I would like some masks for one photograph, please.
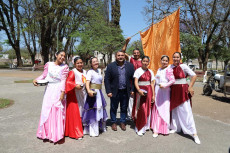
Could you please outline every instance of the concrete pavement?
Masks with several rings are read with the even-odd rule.
[[[45,152],[66,153],[75,152],[88,153],[86,152],[115,153],[125,152],[129,153],[144,152],[150,153],[154,152],[159,153],[212,153],[228,153],[230,146],[230,124],[227,122],[219,121],[210,117],[195,113],[194,114],[195,121],[200,140],[201,140],[201,145],[195,144],[191,136],[180,134],[172,134],[168,136],[163,136],[161,135],[154,139],[150,130],[142,137],[136,135],[133,129],[133,127],[127,126],[127,131],[122,131],[119,127],[117,132],[112,131],[110,126],[107,127],[108,132],[102,134],[97,137],[92,137],[86,136],[81,140],[72,139],[67,137],[63,143],[54,145],[53,143],[43,141],[36,138],[36,132],[40,115],[43,95],[45,87],[35,87],[31,84],[25,83],[14,83],[15,80],[21,80],[24,78],[2,76],[0,75],[0,98],[8,98],[13,100],[16,102],[11,107],[4,109],[0,109],[0,153],[16,153],[14,152],[22,153],[28,153],[35,152],[33,153]],[[109,99],[105,95],[108,106],[107,111],[109,115],[109,111],[110,103]],[[33,78],[33,75],[24,79]],[[1,74],[4,71],[0,71]],[[217,104],[221,105],[222,103]]]

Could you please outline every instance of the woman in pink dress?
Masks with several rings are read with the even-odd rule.
[[[134,82],[137,92],[135,96],[133,108],[132,113],[132,117],[135,123],[135,130],[137,134],[137,135],[142,136],[146,131],[150,129],[150,119],[151,107],[151,103],[153,103],[155,99],[154,86],[154,75],[153,73],[148,67],[150,60],[148,56],[144,56],[142,59],[142,67],[139,68],[135,71],[134,76]]]
[[[169,58],[167,55],[163,55],[161,58],[161,68],[159,68],[155,77],[155,98],[156,96],[155,102],[151,111],[151,128],[153,131],[154,132],[153,137],[155,138],[159,135],[157,134],[162,134],[164,135],[169,134],[170,116],[170,87],[175,81],[175,80],[172,69],[168,67],[169,62]]]
[[[67,76],[69,69],[67,65],[62,63],[65,61],[65,52],[63,51],[59,51],[55,54],[56,56],[56,61],[54,62],[48,62],[45,64],[43,74],[34,80],[33,81],[34,86],[38,86],[37,80],[45,80],[49,82],[46,88],[44,95],[41,113],[40,120],[37,131],[37,137],[41,139],[48,139],[53,142],[55,143],[60,140],[64,137],[65,127],[65,114],[66,110],[65,89],[65,85]]]

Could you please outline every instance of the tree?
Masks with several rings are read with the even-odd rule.
[[[112,58],[112,53],[120,48],[121,48],[122,44],[121,43],[124,39],[122,35],[121,34],[121,29],[116,26],[110,24],[112,23],[108,23],[103,14],[103,4],[102,6],[93,12],[88,23],[84,25],[83,25],[81,32],[77,32],[75,36],[80,38],[81,41],[79,46],[77,48],[79,55],[93,55],[93,51],[100,51],[101,54],[103,54],[104,64],[107,65],[107,63],[105,59],[106,54],[107,55],[109,60],[108,62],[110,63]]]
[[[1,20],[0,30],[6,31],[4,32],[6,33],[8,40],[9,44],[11,45],[15,52],[17,60],[17,66],[21,66],[23,65],[21,57],[20,48],[20,19],[19,4],[19,0],[9,0],[8,3],[3,1],[4,0],[0,0],[0,22]]]
[[[80,25],[84,24],[84,22],[88,20],[88,13],[90,13],[92,7],[97,4],[97,0],[93,1],[79,0],[75,1],[69,0],[63,1],[35,0],[35,15],[37,22],[39,26],[39,40],[41,47],[41,53],[44,59],[44,63],[50,60],[54,59],[55,52],[56,52],[58,46],[58,50],[62,49],[66,52],[71,48],[72,48],[74,43],[71,35],[77,30],[79,30]],[[61,43],[64,37],[67,39],[65,46]],[[59,44],[57,47],[57,43]]]
[[[223,35],[225,27],[228,25],[230,10],[230,1],[222,1],[212,0],[208,1],[200,0],[182,0],[184,1],[175,0],[171,1],[167,0],[159,0],[155,2],[155,6],[154,10],[156,19],[160,19],[169,14],[181,5],[184,5],[181,9],[181,13],[180,20],[181,25],[184,29],[183,30],[191,34],[200,38],[201,42],[204,46],[204,48],[199,48],[198,51],[199,54],[198,59],[200,68],[207,71],[207,64],[209,56],[213,46],[215,46]],[[217,39],[213,40],[213,35],[217,36]]]
[[[154,23],[154,13],[155,9],[154,11],[155,5],[155,0],[145,0],[147,4],[143,9],[144,9],[142,13],[146,18],[144,19],[148,22],[146,23]]]
[[[115,26],[119,28],[120,25],[119,25],[121,13],[120,12],[120,1],[118,0],[111,0],[111,5],[112,9],[111,12],[112,10],[111,17],[111,23],[115,25]]]
[[[77,48],[79,56],[80,55],[89,55],[84,58],[88,58],[93,55],[93,51],[99,51],[103,56],[104,64],[106,65],[112,61],[112,54],[116,51],[121,48],[122,44],[121,43],[124,39],[124,38],[121,33],[123,33],[122,32],[119,25],[120,15],[119,11],[118,11],[120,7],[118,4],[119,1],[111,1],[112,5],[114,5],[112,8],[113,8],[112,15],[111,21],[108,20],[108,1],[104,1],[104,3],[98,3],[98,7],[93,9],[89,17],[90,18],[88,22],[82,26],[81,31],[75,33],[75,37],[79,37],[81,42],[80,43],[80,44]],[[108,63],[106,62],[105,57],[108,56]]]
[[[184,58],[182,59],[187,62],[188,65],[188,59],[193,59],[198,57],[198,49],[203,47],[202,46],[202,45],[199,37],[191,35],[192,34],[186,33],[181,32],[180,34],[181,50]]]
[[[38,28],[36,20],[34,17],[33,11],[34,13],[35,11],[35,6],[33,1],[28,0],[24,0],[21,5],[23,10],[22,11],[22,22],[21,24],[24,41],[28,51],[31,58],[32,64],[33,66],[35,63],[35,58],[37,51],[37,44]]]

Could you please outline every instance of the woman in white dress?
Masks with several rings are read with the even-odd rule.
[[[83,62],[81,58],[80,57],[76,57],[75,59],[74,57],[74,65],[77,67],[73,69],[75,76],[75,82],[77,86],[76,87],[76,91],[75,89],[77,99],[78,101],[80,113],[81,118],[82,117],[82,113],[84,108],[84,103],[86,99],[87,94],[86,91],[85,87],[86,79],[86,70],[83,69]]]
[[[169,133],[170,117],[170,87],[175,81],[175,80],[172,69],[168,67],[169,59],[170,58],[166,55],[163,55],[161,58],[161,68],[159,68],[156,75],[155,76],[156,81],[155,84],[155,95],[156,99],[151,111],[151,128],[153,131],[154,132],[153,136],[155,139],[158,135],[159,134],[167,135]]]
[[[170,67],[173,69],[173,73],[176,80],[174,84],[171,87],[170,108],[170,109],[172,113],[172,118],[170,128],[171,129],[170,133],[173,133],[178,132],[182,130],[184,134],[188,134],[193,136],[195,143],[199,144],[201,143],[197,134],[197,132],[195,124],[191,107],[191,98],[194,94],[193,86],[196,80],[196,75],[187,65],[183,64],[180,63],[181,57],[181,53],[176,51],[173,55],[173,63]],[[188,76],[192,77],[189,85],[187,84],[186,79],[187,75]]]
[[[107,113],[105,108],[107,104],[101,90],[102,88],[102,78],[101,71],[102,70],[98,69],[99,64],[97,58],[94,57],[90,59],[90,63],[92,68],[87,72],[86,79],[86,86],[87,92],[88,94],[86,99],[82,116],[82,120],[84,128],[84,134],[88,134],[91,136],[99,136],[99,129],[103,132],[107,131],[106,130],[106,123],[107,117],[108,119]]]

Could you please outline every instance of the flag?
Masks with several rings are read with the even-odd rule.
[[[82,82],[85,83],[86,81],[86,79],[84,75],[82,73]]]
[[[156,75],[157,69],[161,66],[160,61],[162,55],[168,55],[170,59],[170,64],[172,64],[172,56],[174,52],[181,52],[180,45],[179,21],[180,10],[179,8],[177,11],[166,17],[164,19],[157,23],[152,25],[149,29],[144,32],[140,33],[141,37],[142,44],[144,52],[145,55],[150,57],[150,63],[149,67]]]

